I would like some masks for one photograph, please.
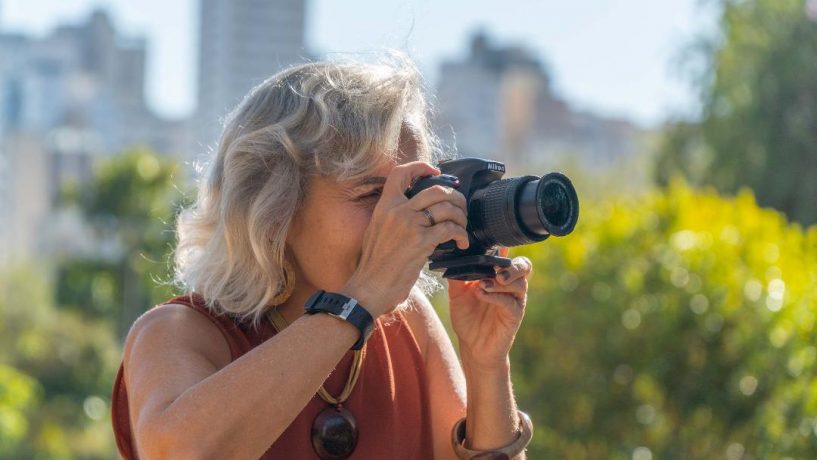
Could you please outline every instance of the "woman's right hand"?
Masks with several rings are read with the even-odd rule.
[[[408,200],[405,194],[415,178],[440,174],[440,170],[425,162],[415,161],[394,167],[386,179],[381,196],[373,211],[372,218],[364,234],[360,262],[344,289],[344,294],[357,299],[370,313],[374,318],[391,311],[408,297],[425,264],[437,245],[453,239],[461,250],[469,246],[467,231],[467,207],[464,195],[453,188],[437,185],[424,189]],[[423,209],[429,209],[436,223],[431,228]]]

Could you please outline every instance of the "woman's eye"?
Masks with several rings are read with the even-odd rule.
[[[363,195],[359,199],[363,201],[368,200],[375,200],[379,199],[380,195],[382,194],[382,190],[378,189],[376,190],[371,192]]]

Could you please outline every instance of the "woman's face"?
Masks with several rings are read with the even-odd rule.
[[[363,237],[381,193],[385,179],[397,163],[389,163],[359,181],[341,183],[327,177],[315,177],[310,183],[302,206],[296,213],[288,234],[287,243],[295,272],[296,284],[290,300],[301,308],[307,298],[316,290],[338,291],[343,288],[356,269],[362,253]],[[401,136],[398,163],[416,161],[416,145],[411,135]]]

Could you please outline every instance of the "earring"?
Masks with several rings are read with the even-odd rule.
[[[290,297],[294,289],[295,281],[294,270],[292,266],[285,257],[283,261],[284,277],[285,277],[284,286],[281,292],[279,293],[271,300],[270,305],[275,306],[282,304]]]

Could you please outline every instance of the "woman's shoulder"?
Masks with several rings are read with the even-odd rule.
[[[399,315],[402,315],[408,325],[420,351],[421,354],[425,360],[427,353],[428,345],[430,340],[437,340],[441,338],[428,331],[436,331],[436,325],[440,320],[430,301],[422,292],[417,289],[412,289],[407,307],[399,311]]]
[[[227,365],[231,360],[230,346],[219,327],[205,312],[195,308],[195,304],[188,303],[180,298],[174,298],[152,308],[141,315],[132,325],[125,341],[123,359],[126,369],[136,347],[149,353],[139,353],[138,356],[150,356],[152,350],[170,353],[177,351],[200,354],[206,358],[219,368]]]

